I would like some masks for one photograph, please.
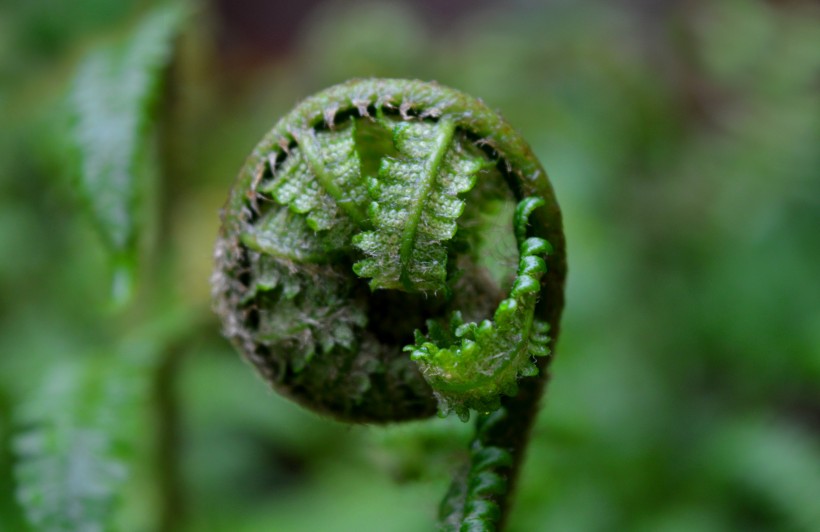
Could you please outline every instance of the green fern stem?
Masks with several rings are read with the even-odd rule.
[[[212,293],[226,335],[274,388],[315,411],[347,421],[382,423],[455,412],[465,421],[473,410],[479,414],[470,467],[456,479],[442,506],[441,524],[447,530],[494,530],[503,526],[515,480],[547,375],[546,368],[558,334],[566,268],[560,212],[547,176],[521,136],[481,102],[455,90],[419,81],[368,79],[337,85],[302,102],[273,128],[254,149],[237,179],[223,213],[223,227],[216,246]],[[504,259],[490,260],[507,240],[517,254],[518,267],[503,272]]]

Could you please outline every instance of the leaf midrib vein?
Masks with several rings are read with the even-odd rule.
[[[440,167],[445,155],[451,144],[455,133],[455,123],[446,120],[438,121],[437,133],[433,149],[425,162],[424,168],[416,187],[416,192],[413,203],[414,207],[402,233],[400,251],[399,255],[401,268],[400,281],[409,291],[414,288],[413,283],[409,277],[408,269],[416,243],[417,232],[423,212],[429,198],[430,191],[438,176]]]
[[[343,190],[335,183],[332,175],[328,173],[325,166],[320,159],[318,141],[311,130],[307,130],[303,134],[299,135],[298,142],[307,163],[310,169],[314,174],[325,191],[334,199],[337,204],[358,226],[362,227],[367,220],[366,216],[354,201],[347,197]]]

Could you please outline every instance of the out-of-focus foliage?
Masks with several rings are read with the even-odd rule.
[[[138,398],[144,398],[149,392],[146,364],[120,357],[106,356],[63,361],[51,367],[43,380],[42,389],[35,391],[30,399],[19,408],[21,432],[13,441],[18,461],[16,467],[17,497],[35,528],[46,530],[100,530],[110,526],[114,501],[129,473],[124,461],[133,456],[132,443],[138,434],[134,427],[138,418]]]
[[[75,143],[79,161],[77,190],[87,205],[106,244],[117,263],[113,296],[124,303],[130,297],[141,223],[146,224],[145,203],[152,201],[151,187],[156,171],[154,158],[149,155],[147,138],[150,131],[151,106],[161,86],[161,76],[172,54],[173,38],[182,19],[181,9],[173,5],[163,7],[149,14],[125,41],[99,46],[80,63],[71,91],[69,105],[74,124],[68,136]]]
[[[289,49],[268,50],[234,47],[225,54],[228,20],[217,5],[201,5],[183,29],[164,94],[156,157],[161,176],[151,204],[158,212],[147,279],[129,310],[110,313],[110,266],[101,240],[84,215],[62,154],[71,134],[63,119],[72,80],[84,56],[127,33],[147,13],[133,2],[13,2],[0,5],[0,223],[0,436],[0,530],[33,530],[19,505],[33,489],[26,481],[33,447],[25,434],[53,434],[67,463],[79,458],[69,448],[86,420],[121,411],[108,392],[143,378],[144,392],[132,403],[136,436],[110,456],[132,467],[110,487],[116,530],[342,530],[429,531],[452,469],[464,460],[469,429],[452,418],[387,429],[344,427],[318,418],[271,394],[221,338],[209,310],[208,280],[218,212],[236,171],[257,139],[299,98],[356,75],[431,78],[481,97],[521,131],[549,172],[564,210],[569,252],[568,304],[549,388],[520,485],[509,530],[815,530],[820,524],[820,282],[820,10],[810,2],[695,1],[645,8],[643,2],[531,2],[483,3],[453,17],[435,3],[318,3],[295,28]],[[178,309],[190,317],[172,335],[159,334],[150,349],[132,346],[154,323],[174,320]],[[129,353],[148,349],[157,360],[129,366]],[[104,430],[104,438],[117,443],[131,428]],[[95,461],[109,455],[93,447]]]

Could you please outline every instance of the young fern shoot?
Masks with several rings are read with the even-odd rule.
[[[367,79],[335,86],[301,103],[267,134],[252,152],[238,178],[223,213],[223,227],[216,246],[212,293],[227,336],[275,389],[317,412],[352,422],[385,423],[453,412],[466,421],[472,409],[480,413],[469,474],[457,478],[442,508],[442,528],[492,530],[503,526],[509,499],[544,382],[550,352],[557,336],[565,273],[564,243],[559,209],[546,175],[522,138],[483,103],[455,90],[419,81]],[[518,255],[516,268],[502,273],[488,258],[504,238],[487,237],[501,222]],[[506,205],[514,211],[512,223],[500,221]]]
[[[499,409],[501,395],[516,396],[518,389],[517,382],[519,377],[532,377],[538,375],[535,358],[548,355],[548,324],[535,317],[535,303],[540,290],[540,280],[546,271],[544,257],[550,249],[549,243],[540,237],[526,237],[525,231],[516,231],[520,258],[518,273],[508,297],[499,303],[492,320],[465,323],[460,312],[455,311],[448,329],[431,320],[427,321],[429,333],[426,337],[416,330],[415,343],[403,349],[412,353],[411,358],[419,363],[424,376],[433,389],[443,413],[456,412],[463,421],[469,420],[469,409],[490,412]],[[545,202],[540,198],[525,198],[516,207],[514,226],[525,228],[529,214]]]

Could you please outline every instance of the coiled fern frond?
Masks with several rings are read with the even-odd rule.
[[[480,460],[470,471],[503,479],[503,489],[471,489],[468,478],[459,480],[445,507],[457,509],[442,518],[444,524],[471,516],[491,528],[503,520],[506,500],[537,404],[563,304],[564,246],[559,209],[545,173],[522,138],[480,101],[452,89],[418,81],[369,79],[353,81],[331,88],[302,102],[262,139],[243,166],[223,213],[223,228],[217,243],[213,293],[226,335],[276,389],[315,411],[347,421],[382,423],[456,412],[465,421],[471,410],[500,421],[482,422],[475,448]],[[497,256],[505,245],[518,252],[517,266],[505,271]],[[480,501],[484,512],[466,511],[461,503]]]

